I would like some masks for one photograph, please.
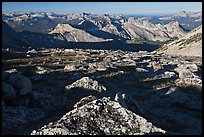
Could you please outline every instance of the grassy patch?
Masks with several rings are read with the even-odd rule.
[[[175,83],[177,87],[179,87],[183,88],[191,86],[192,85],[182,82],[179,82]]]
[[[153,91],[154,90],[157,90],[161,88],[165,88],[169,86],[170,84],[171,86],[173,82],[169,81],[167,81],[165,82],[159,83],[152,86]]]
[[[143,44],[144,41],[143,41],[139,39],[135,38],[133,41],[134,44]]]
[[[115,76],[120,74],[124,74],[125,72],[118,71],[116,72],[112,72],[105,74],[103,74],[97,77],[98,78],[105,78]]]
[[[187,45],[194,42],[198,42],[198,41],[202,40],[202,35],[203,34],[199,33],[195,35],[190,37],[191,38],[186,39],[182,39],[182,40],[176,42],[175,44],[181,43],[178,45],[179,46],[179,50],[180,50],[186,46]]]
[[[173,41],[173,39],[166,41],[163,42],[158,40],[156,41],[147,40],[139,39],[135,38],[137,39],[133,39],[132,42],[135,44],[146,44],[153,45],[157,45],[161,46],[171,41]]]
[[[186,45],[187,45],[193,42],[197,42],[201,40],[202,40],[202,35],[203,34],[199,33],[197,34],[193,36],[192,36],[183,43]]]
[[[176,44],[184,42],[186,39],[182,39],[180,40],[175,42],[174,44],[176,45]]]
[[[146,78],[141,80],[143,82],[153,81],[158,79],[162,77],[160,75],[156,75],[156,76],[150,78]]]
[[[67,61],[77,61],[83,58],[82,56],[76,56],[76,54],[59,54],[55,56],[54,56],[50,54],[43,54],[36,56],[26,57],[26,53],[20,53],[14,52],[16,53],[6,52],[5,51],[1,53],[3,53],[2,68],[3,69],[10,69],[22,66],[23,67],[39,65],[46,64],[48,66],[60,66],[60,64],[58,64],[56,63],[60,61],[58,60],[64,60],[65,64],[66,62]],[[62,67],[64,65],[62,64],[61,64]]]

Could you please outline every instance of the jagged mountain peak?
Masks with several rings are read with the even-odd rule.
[[[8,24],[18,32],[25,31],[37,32],[50,34],[57,33],[64,33],[76,31],[83,31],[83,34],[91,35],[99,38],[121,40],[121,39],[132,40],[137,39],[142,40],[144,39],[148,41],[155,41],[164,42],[176,37],[182,37],[188,29],[187,30],[182,26],[178,20],[171,20],[171,22],[162,24],[163,23],[153,23],[146,19],[131,17],[127,17],[120,15],[117,16],[109,14],[101,15],[96,15],[89,13],[70,13],[66,15],[60,15],[52,13],[38,12],[33,13],[23,14],[19,15],[3,16],[3,19],[8,22]],[[190,14],[185,12],[183,13]],[[191,13],[192,15],[195,13]]]
[[[169,23],[166,25],[172,26],[179,27],[179,22],[177,21],[173,21]]]
[[[53,31],[50,32],[50,34],[55,33],[59,33],[70,32],[75,29],[70,25],[68,24],[58,24]]]
[[[52,31],[48,34],[56,34],[57,37],[59,37],[63,36],[67,41],[80,42],[99,42],[104,41],[106,40],[92,35],[82,29],[75,28],[73,27],[69,24],[58,24],[53,31]]]

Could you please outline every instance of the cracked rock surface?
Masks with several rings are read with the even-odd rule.
[[[166,131],[156,127],[150,122],[149,122],[144,118],[128,110],[123,107],[118,103],[114,101],[111,101],[108,97],[104,97],[101,99],[97,99],[87,103],[81,106],[77,107],[73,110],[67,113],[59,120],[55,122],[46,125],[37,131],[33,131],[30,135],[100,135],[98,134],[103,135],[101,134],[108,135],[120,135],[124,134],[131,135],[142,135],[150,133],[164,134]],[[86,99],[82,99],[81,101],[85,100]]]

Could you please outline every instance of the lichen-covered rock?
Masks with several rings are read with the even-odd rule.
[[[94,100],[96,100],[96,97],[91,95],[90,96],[82,98],[81,100],[74,105],[74,108],[77,108],[82,106]]]
[[[76,81],[70,85],[68,85],[64,88],[67,90],[74,88],[84,88],[94,90],[101,92],[106,91],[106,88],[98,83],[99,82],[88,77],[84,77]]]
[[[167,132],[157,127],[156,127],[151,123],[142,117],[128,110],[123,107],[118,103],[114,101],[111,101],[109,97],[104,97],[101,99],[97,99],[90,102],[81,106],[77,107],[73,110],[67,113],[59,120],[53,123],[53,122],[49,123],[49,124],[44,126],[40,129],[36,131],[35,130],[30,134],[33,135],[123,135],[142,135],[151,133],[164,134]]]

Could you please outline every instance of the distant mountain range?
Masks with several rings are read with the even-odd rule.
[[[168,24],[169,22],[174,21],[178,21],[181,26],[186,30],[189,31],[201,25],[202,23],[202,11],[196,12],[190,12],[182,11],[180,12],[179,12],[175,14],[163,16],[151,16],[147,17],[149,16],[143,17],[143,18],[151,22],[152,23]]]
[[[187,29],[191,28],[191,30],[201,25],[202,21],[202,12],[184,12],[184,11],[176,14],[160,17],[140,17],[138,18],[120,15],[111,15],[107,14],[101,15],[93,15],[89,13],[81,13],[83,14],[73,13],[65,15],[59,15],[52,12],[47,13],[45,12],[11,13],[2,13],[2,18],[4,27],[2,28],[4,33],[3,38],[4,43],[16,43],[12,41],[23,41],[32,47],[54,47],[67,46],[71,42],[105,42],[109,41],[125,42],[130,41],[137,44],[143,42],[150,42],[163,43],[184,37],[187,33]],[[188,28],[182,23],[190,24]],[[188,22],[190,18],[192,22]],[[8,34],[12,36],[8,38]],[[16,45],[20,45],[17,42]]]
[[[81,28],[85,26],[87,30],[101,28],[105,27],[110,21],[112,24],[117,26],[117,23],[121,20],[129,20],[127,19],[134,15],[129,16],[121,15],[111,15],[107,14],[101,15],[93,15],[89,13],[85,13],[79,14],[73,13],[65,15],[59,15],[52,12],[30,12],[24,13],[20,12],[18,13],[13,12],[9,13],[2,13],[2,20],[6,22],[13,28],[17,31],[23,31],[23,30],[27,31],[38,32],[47,33],[51,31],[58,24],[69,23],[67,24],[76,25]],[[178,22],[183,28],[187,30],[191,30],[197,27],[202,24],[202,13],[201,11],[197,12],[187,12],[183,11],[172,15],[160,16],[134,16],[138,19],[146,20],[150,22],[155,24],[158,23],[163,24],[167,24],[173,21],[178,21]]]

